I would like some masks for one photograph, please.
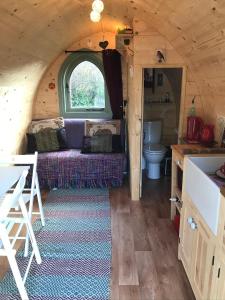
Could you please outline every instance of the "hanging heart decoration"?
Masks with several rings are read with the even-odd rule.
[[[108,45],[109,44],[107,40],[99,42],[100,49],[101,47],[104,51],[107,47]]]

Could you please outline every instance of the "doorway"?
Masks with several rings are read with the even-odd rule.
[[[149,170],[156,166],[151,165],[151,157],[149,154],[153,153],[150,146],[151,152],[143,151],[147,144],[159,144],[161,148],[158,147],[157,150],[162,152],[158,159],[160,179],[164,181],[166,176],[166,180],[170,180],[169,176],[170,174],[171,152],[170,145],[179,143],[179,137],[181,136],[182,128],[182,120],[184,85],[184,72],[183,67],[162,67],[156,67],[144,68],[142,73],[143,79],[142,108],[142,118],[143,122],[142,127],[141,150],[141,172],[140,191],[142,194],[142,188],[146,183],[157,178],[157,172],[152,174]],[[152,129],[153,134],[151,135],[146,129],[151,122],[153,128],[155,128],[155,124],[157,124],[158,130],[158,134],[156,133],[157,129]]]

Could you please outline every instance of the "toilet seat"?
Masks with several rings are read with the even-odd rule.
[[[150,179],[159,179],[160,177],[160,165],[167,151],[166,147],[160,144],[161,140],[162,122],[159,120],[155,121],[150,121],[144,122],[143,131],[143,156],[145,160],[146,164],[146,169],[147,177]]]
[[[152,154],[162,153],[162,152],[166,151],[166,147],[160,144],[146,144],[148,145],[144,145],[144,151],[146,152],[150,152]]]

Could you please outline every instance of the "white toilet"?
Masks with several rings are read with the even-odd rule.
[[[160,163],[164,157],[167,150],[166,147],[160,144],[161,137],[161,133],[162,125],[161,121],[146,121],[148,122],[144,122],[143,131],[144,134],[143,139],[143,149],[144,157],[146,161],[147,177],[150,179],[159,179],[160,177]]]

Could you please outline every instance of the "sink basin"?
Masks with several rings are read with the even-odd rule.
[[[214,173],[225,161],[225,156],[210,156],[208,157],[189,157],[187,160],[185,177],[184,178],[184,188],[186,192],[190,197],[202,216],[205,221],[214,234],[217,235],[218,221],[219,217],[220,201],[220,188],[209,178],[208,174]]]
[[[183,149],[182,153],[185,155],[188,154],[225,154],[225,148],[219,148],[213,147],[215,148],[187,148]]]

